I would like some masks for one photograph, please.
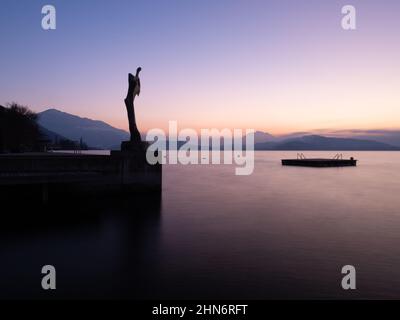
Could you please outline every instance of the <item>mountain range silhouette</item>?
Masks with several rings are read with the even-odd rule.
[[[82,138],[90,148],[99,149],[119,149],[121,142],[129,139],[129,134],[127,131],[113,127],[105,122],[81,117],[54,109],[49,109],[38,114],[38,122],[40,126],[47,130],[53,135],[58,135],[74,141],[78,141]],[[354,150],[389,151],[400,150],[400,136],[397,144],[387,143],[373,139],[364,139],[368,132],[363,137],[329,137],[303,132],[294,133],[277,137],[265,132],[257,131],[255,134],[255,150]],[[393,132],[390,136],[390,141],[397,142],[396,137]],[[383,136],[381,131],[378,136],[382,139]]]

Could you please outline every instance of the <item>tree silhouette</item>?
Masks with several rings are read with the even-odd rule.
[[[6,105],[6,107],[0,106],[0,152],[18,152],[35,151],[38,147],[41,137],[41,135],[38,124],[36,122],[37,118],[37,114],[30,110],[28,107],[20,105],[14,102]]]

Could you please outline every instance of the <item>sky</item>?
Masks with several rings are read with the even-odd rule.
[[[169,120],[177,120],[180,128],[224,128],[253,129],[278,134],[300,131],[325,130],[341,130],[400,129],[400,0],[262,0],[201,0],[136,1],[132,0],[0,0],[0,104],[15,101],[38,112],[52,108],[81,116],[105,121],[118,128],[127,129],[128,124],[123,100],[126,94],[128,72],[134,72],[139,65],[143,68],[141,75],[142,91],[135,104],[138,126],[142,132],[154,128],[167,129]],[[57,15],[57,30],[44,31],[41,26],[41,8],[47,4],[55,5]],[[341,27],[342,6],[352,4],[357,10],[357,30],[346,30]]]

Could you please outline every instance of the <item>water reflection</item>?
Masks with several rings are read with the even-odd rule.
[[[400,230],[400,183],[400,152],[363,152],[347,154],[360,160],[358,168],[293,168],[281,166],[280,159],[294,156],[288,152],[256,152],[255,173],[250,176],[235,176],[233,166],[164,166],[162,197],[138,195],[127,199],[106,199],[102,197],[81,203],[70,200],[50,205],[47,210],[3,210],[0,232],[0,298],[62,298],[207,299],[330,298],[398,298],[400,294],[400,260],[399,256]],[[45,264],[54,264],[57,270],[57,292],[44,292],[40,286],[41,278],[40,269]],[[341,267],[352,263],[357,269],[357,291],[350,292],[341,289]],[[324,156],[321,151],[314,156]]]
[[[87,201],[66,203],[61,206],[33,207],[29,209],[13,206],[4,217],[0,227],[0,258],[2,271],[0,297],[5,298],[97,298],[140,297],[145,296],[148,289],[148,279],[158,267],[156,258],[158,250],[161,219],[161,193],[131,196],[127,198],[102,198],[95,201]],[[41,267],[46,264],[55,265],[57,273],[57,290],[47,293],[41,289]]]

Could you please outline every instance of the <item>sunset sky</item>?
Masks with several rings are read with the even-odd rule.
[[[181,128],[249,128],[280,134],[297,131],[364,129],[400,129],[400,1],[396,0],[324,0],[202,1],[62,0],[0,0],[0,71],[0,104],[15,101],[39,111],[54,108],[81,116],[105,121],[119,128],[128,129],[124,100],[126,93],[128,72],[134,72],[137,66],[142,66],[142,94],[136,101],[136,112],[139,128],[142,132],[152,128],[168,128],[168,120],[177,120]],[[57,30],[45,31],[41,28],[41,7],[46,4],[53,4],[57,10]],[[353,4],[357,10],[357,31],[346,31],[341,28],[342,5]]]

